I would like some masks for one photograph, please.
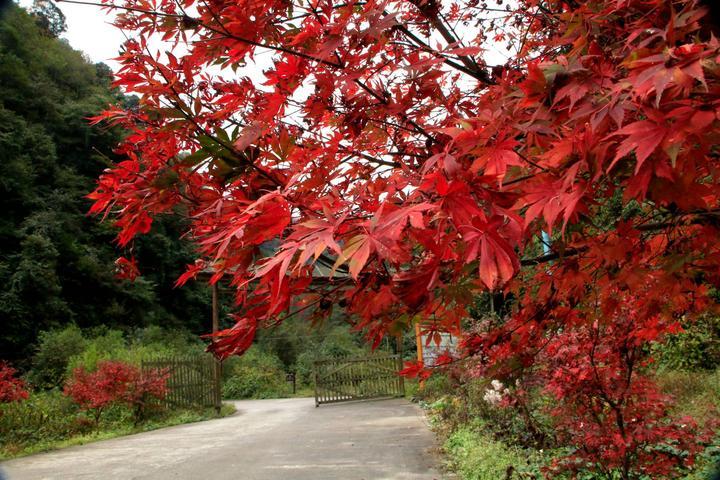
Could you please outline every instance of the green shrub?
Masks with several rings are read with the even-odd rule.
[[[91,423],[84,421],[84,417],[76,417],[77,409],[70,400],[65,397],[57,390],[31,394],[27,401],[0,405],[0,443],[7,449],[19,449],[28,444],[44,441],[60,440],[76,434],[88,431],[92,428]]]
[[[80,329],[74,323],[63,328],[41,332],[35,353],[32,358],[32,367],[27,376],[29,382],[37,388],[48,389],[61,386],[64,381],[70,359],[82,353],[87,345],[87,340]]]
[[[694,324],[687,326],[684,332],[669,336],[666,341],[653,347],[653,355],[660,367],[672,370],[713,370],[720,367],[720,317],[709,315],[705,315],[697,320]]]
[[[224,383],[223,388],[223,398],[230,399],[257,398],[256,399],[285,397],[290,393],[290,386],[286,381],[282,363],[278,357],[261,349],[256,345],[248,350],[242,357],[233,357],[224,363],[223,370]]]
[[[497,480],[526,478],[531,474],[539,474],[543,459],[534,451],[530,450],[526,451],[495,440],[487,434],[471,428],[461,428],[449,436],[443,447],[449,458],[451,468],[456,471],[462,480]],[[543,478],[539,476],[535,478]]]
[[[126,356],[125,351],[127,348],[125,339],[122,332],[118,330],[108,330],[88,340],[86,346],[82,352],[72,356],[69,360],[65,374],[66,379],[78,368],[82,367],[89,371],[94,371],[98,363],[103,360],[116,359],[117,356]]]
[[[298,355],[295,366],[298,382],[304,385],[309,385],[313,383],[313,364],[317,360],[334,357],[353,356],[363,356],[369,353],[366,346],[359,345],[356,337],[352,335],[345,326],[337,326],[328,330],[326,334],[313,345],[309,345],[302,353]]]
[[[107,329],[102,329],[94,336],[88,339],[85,349],[80,353],[70,358],[65,373],[66,379],[77,367],[82,367],[89,371],[95,371],[98,362],[107,360],[114,360],[138,366],[145,360],[160,357],[198,353],[203,351],[203,345],[181,332],[177,334],[154,327],[143,328],[126,335],[119,330]]]
[[[198,336],[184,330],[171,330],[165,329],[159,326],[150,326],[133,331],[129,338],[130,344],[134,346],[143,346],[158,350],[170,349],[175,355],[190,355],[203,353],[205,349],[205,345]]]
[[[448,375],[438,374],[433,375],[423,383],[422,387],[419,387],[416,395],[420,399],[426,401],[433,401],[450,394],[457,393],[457,389],[452,386]]]

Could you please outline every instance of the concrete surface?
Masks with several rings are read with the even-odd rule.
[[[434,437],[427,427],[422,412],[414,405],[402,399],[324,405],[315,409],[313,399],[235,401],[238,412],[230,417],[162,429],[3,462],[0,467],[8,480],[137,479],[159,480],[174,479],[203,480],[318,480],[329,479],[352,480],[430,480],[442,478],[435,468]]]

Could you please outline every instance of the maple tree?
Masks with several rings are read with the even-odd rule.
[[[168,374],[161,371],[144,371],[126,362],[106,360],[98,363],[97,370],[89,373],[83,366],[75,369],[65,385],[63,392],[69,397],[83,410],[91,413],[97,427],[102,414],[109,406],[117,404],[125,404],[132,407],[136,422],[141,419],[148,402],[153,399],[161,399],[166,396]]]
[[[421,319],[429,335],[443,330],[463,337],[461,356],[481,374],[507,379],[520,376],[557,398],[558,430],[577,451],[557,468],[596,468],[627,480],[641,474],[670,476],[697,451],[692,424],[672,421],[648,371],[648,347],[715,306],[711,291],[719,285],[718,108],[720,104],[720,47],[716,6],[695,0],[522,0],[490,6],[484,1],[390,0],[330,1],[106,0],[104,5],[119,12],[115,24],[129,33],[114,84],[140,96],[139,109],[112,107],[93,120],[119,125],[131,132],[117,150],[125,159],[100,176],[91,213],[114,217],[120,245],[132,249],[133,237],[148,232],[159,215],[179,214],[191,219],[187,237],[196,242],[198,259],[178,281],[179,285],[210,269],[213,283],[227,276],[236,290],[235,327],[219,332],[209,348],[221,358],[246,351],[258,329],[276,324],[294,312],[311,308],[320,316],[333,304],[341,305],[374,345]],[[473,297],[488,290],[509,311],[502,319],[462,328]],[[118,261],[119,273],[133,278],[140,270],[132,258]],[[410,364],[403,373],[426,376],[425,365]],[[498,49],[507,54],[507,60],[492,62]]]
[[[0,403],[9,403],[23,400],[28,398],[28,392],[24,381],[16,377],[17,371],[6,362],[0,362]]]
[[[168,371],[157,369],[149,370],[136,370],[133,381],[129,383],[126,391],[123,397],[124,402],[133,409],[133,414],[136,424],[140,422],[146,415],[148,408],[157,403],[157,400],[164,399],[168,393],[168,388],[167,383],[170,375]]]

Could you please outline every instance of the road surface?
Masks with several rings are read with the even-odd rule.
[[[402,399],[347,403],[314,407],[313,399],[302,399],[236,401],[237,413],[229,417],[162,429],[21,458],[2,463],[0,469],[9,480],[93,479],[150,480],[230,480],[430,480],[442,478],[435,467],[434,440],[418,407]]]

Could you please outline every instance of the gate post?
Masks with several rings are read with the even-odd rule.
[[[403,369],[403,343],[402,332],[396,336],[397,348],[397,369],[399,378],[400,388],[400,393],[403,398],[405,395],[405,388],[404,377],[398,373]]]
[[[315,408],[319,407],[318,388],[318,366],[317,362],[314,362],[313,369],[314,388],[315,400]]]
[[[213,374],[213,381],[214,405],[216,414],[220,414],[222,403],[221,387],[222,369],[222,362],[213,356],[212,360]]]

